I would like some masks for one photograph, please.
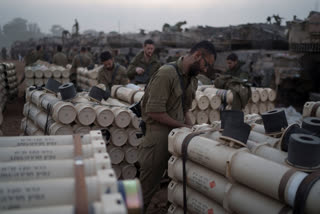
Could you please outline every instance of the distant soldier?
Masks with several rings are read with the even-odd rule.
[[[130,46],[129,51],[128,53],[127,53],[125,57],[127,62],[128,62],[128,65],[130,63],[132,58],[135,56],[133,52],[133,50]]]
[[[129,65],[128,69],[128,73],[127,73],[129,78],[133,83],[140,84],[144,84],[148,83],[149,80],[153,73],[160,67],[160,63],[158,59],[154,53],[155,47],[154,42],[150,39],[148,39],[144,41],[143,50],[134,57]]]
[[[238,56],[234,53],[232,53],[226,58],[228,68],[225,74],[233,76],[239,78],[243,80],[248,81],[249,77],[249,73],[248,72],[241,69],[241,68],[245,63],[241,61],[238,60]]]
[[[71,73],[70,80],[75,84],[76,84],[77,70],[77,68],[81,67],[85,67],[86,68],[92,64],[92,62],[90,58],[88,56],[86,52],[86,48],[84,47],[82,47],[80,53],[81,54],[76,55],[73,60],[72,62],[72,66],[70,71]]]
[[[167,63],[171,62],[176,61],[181,57],[181,55],[179,51],[176,51],[174,56],[169,56],[166,61]]]
[[[44,60],[43,54],[42,47],[41,45],[37,45],[36,48],[36,50],[29,50],[29,51],[26,56],[25,61],[26,65],[30,65],[34,63],[38,60]]]
[[[249,76],[247,72],[241,70],[241,67],[244,63],[238,61],[238,58],[236,54],[232,53],[227,57],[227,61],[228,67],[227,71],[217,77],[214,81],[215,88],[216,87],[222,89],[231,90],[233,97],[232,106],[232,110],[242,110],[247,104],[251,96],[251,91],[249,83],[248,85],[248,80]]]
[[[89,45],[87,48],[86,54],[87,52],[88,57],[90,58],[93,63],[94,61],[94,57],[91,51],[91,47]]]
[[[1,51],[2,58],[3,60],[7,60],[7,50],[4,46]]]
[[[71,63],[72,63],[72,62],[74,58],[78,53],[78,48],[77,47],[73,47],[72,49],[71,47],[68,53],[68,57],[67,55],[68,59],[68,62]]]
[[[271,24],[271,17],[269,15],[266,20],[267,20],[267,24]]]
[[[98,75],[98,82],[103,84],[110,90],[113,85],[125,85],[129,83],[129,80],[127,76],[126,69],[125,67],[119,64],[114,62],[114,59],[110,53],[111,52],[106,51],[101,53],[100,58],[101,62],[103,63],[103,67],[99,70]]]
[[[116,62],[122,65],[126,65],[128,64],[126,60],[125,56],[120,54],[120,50],[118,49],[113,49],[112,52],[113,52],[112,54],[115,62]]]
[[[63,53],[62,52],[62,47],[61,45],[57,45],[57,52],[53,57],[53,64],[59,65],[65,67],[67,67],[65,66],[69,63],[68,62],[66,55]]]

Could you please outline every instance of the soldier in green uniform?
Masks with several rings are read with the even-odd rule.
[[[125,85],[129,83],[129,80],[126,73],[126,68],[118,63],[114,63],[114,59],[110,53],[111,52],[106,51],[101,53],[100,58],[101,62],[103,63],[103,67],[99,70],[98,75],[98,82],[103,84],[110,90],[113,85]]]
[[[34,49],[29,51],[26,57],[25,61],[26,65],[31,65],[37,61],[38,60],[44,60],[43,52],[42,47],[41,45],[37,45],[35,51]]]
[[[146,131],[139,148],[140,179],[142,186],[145,211],[151,201],[152,197],[159,187],[161,178],[167,166],[169,157],[168,148],[168,134],[173,128],[184,127],[191,127],[190,112],[192,101],[195,97],[195,92],[197,89],[197,82],[196,75],[201,71],[205,71],[215,62],[216,53],[213,44],[207,41],[202,41],[193,46],[188,54],[180,58],[171,64],[164,65],[157,70],[150,79],[141,103],[142,118],[146,126]]]
[[[148,83],[149,80],[153,73],[160,67],[160,63],[156,56],[154,53],[155,47],[154,42],[150,39],[146,40],[145,40],[143,47],[143,50],[134,57],[128,67],[127,73],[129,78],[133,83],[140,84],[144,84]]]
[[[71,75],[70,76],[70,81],[74,83],[76,86],[77,72],[77,68],[80,67],[87,67],[92,64],[92,62],[90,58],[88,56],[86,52],[86,48],[84,47],[82,47],[80,53],[74,57],[72,64],[72,66],[70,70]]]
[[[241,79],[244,80],[248,81],[249,77],[249,76],[248,72],[241,69],[241,68],[245,63],[238,60],[238,56],[236,54],[232,53],[227,57],[226,61],[227,61],[228,68],[225,74],[233,76]]]
[[[62,52],[62,47],[61,45],[57,45],[57,52],[53,57],[53,64],[59,65],[65,67],[67,67],[65,66],[69,63],[68,62],[66,55],[63,53]]]

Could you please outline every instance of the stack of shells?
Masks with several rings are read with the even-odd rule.
[[[304,104],[303,111],[303,117],[316,117],[320,118],[320,101],[315,102],[313,101],[309,101]]]
[[[67,102],[61,100],[59,96],[42,90],[33,90],[31,87],[26,90],[26,103],[24,107],[23,113],[25,117],[21,123],[21,128],[26,135],[65,135],[78,133],[85,134],[90,132],[90,130],[98,130],[107,129],[111,135],[109,141],[108,147],[113,165],[118,177],[127,179],[135,177],[137,170],[134,165],[137,161],[138,155],[138,146],[140,142],[136,135],[140,131],[139,127],[140,119],[128,108],[130,104],[111,98],[106,101],[99,103],[89,98],[87,92],[78,93],[76,97]]]
[[[39,61],[37,61],[34,65],[25,67],[25,82],[27,87],[35,85],[37,86],[41,86],[46,84],[49,78],[50,78],[54,79],[63,84],[70,82],[70,65],[66,65],[68,66],[66,68],[61,66],[53,65],[45,62]]]
[[[220,111],[223,110],[224,105],[226,110],[230,110],[232,107],[233,95],[231,90],[218,89],[211,85],[205,85],[203,86],[199,86],[196,92],[196,96],[192,103],[191,113],[191,119],[194,125],[195,124],[212,123],[220,120]],[[275,106],[274,102],[276,98],[276,93],[273,89],[267,88],[251,88],[252,94],[251,98],[248,103],[243,110],[245,114],[261,114],[267,111],[273,110]]]
[[[5,106],[8,99],[12,99],[16,97],[18,93],[18,83],[16,74],[15,65],[14,63],[0,63],[0,126],[2,125],[3,121],[3,116],[2,112],[4,111]],[[2,135],[2,132],[0,128],[0,135]]]
[[[93,85],[94,86],[98,84],[98,73],[99,69],[103,66],[98,66],[91,70],[86,69],[88,68],[82,68],[84,67],[77,68],[77,84],[83,89],[89,90]]]
[[[173,180],[169,183],[168,190],[168,200],[172,203],[167,213],[174,214],[183,213],[184,202],[183,201],[183,147],[188,146],[186,150],[187,155],[186,168],[186,201],[188,213],[266,213],[292,213],[295,206],[298,188],[302,181],[309,174],[291,167],[287,162],[288,153],[280,150],[280,146],[282,139],[275,136],[270,136],[265,133],[264,126],[260,124],[261,118],[255,114],[245,115],[245,122],[251,125],[252,129],[246,144],[245,148],[225,138],[221,138],[220,125],[220,121],[214,123],[210,125],[206,124],[193,126],[193,129],[182,128],[172,130],[168,137],[168,150],[172,155],[168,163],[168,175]],[[319,213],[320,209],[317,193],[320,188],[320,184],[318,181],[312,188],[305,197],[305,208],[303,213]],[[200,133],[189,140],[185,143],[187,136],[192,133]]]
[[[101,131],[92,131],[88,134],[81,136],[80,145],[75,143],[76,137],[70,135],[58,136],[37,136],[5,137],[0,138],[0,146],[1,150],[0,167],[1,174],[0,179],[1,198],[0,207],[1,213],[19,213],[23,214],[40,213],[74,213],[76,209],[80,195],[85,196],[89,207],[93,207],[96,213],[104,214],[119,213],[124,214],[136,211],[142,209],[143,202],[138,193],[142,191],[138,180],[132,180],[118,181],[115,171],[112,167],[109,151],[107,152],[106,145]],[[77,189],[82,183],[80,179],[82,176],[84,185]],[[76,167],[82,167],[83,171],[76,170]]]

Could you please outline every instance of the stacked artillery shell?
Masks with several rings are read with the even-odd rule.
[[[26,80],[25,78],[26,86],[28,87],[33,85],[40,86],[45,85],[49,78],[50,78],[54,79],[63,84],[70,82],[70,70],[69,68],[65,68],[61,66],[53,65],[46,63],[39,63],[32,66],[29,66],[25,68],[25,74]]]
[[[99,69],[103,66],[99,66],[91,70],[89,70],[86,68],[82,68],[82,67],[77,69],[77,82],[80,87],[84,89],[89,89],[93,86],[96,86],[98,83],[98,73]]]
[[[175,205],[169,208],[169,213],[181,213],[184,204],[183,199],[183,174],[182,147],[189,145],[186,149],[187,158],[186,165],[186,200],[187,208],[189,213],[282,213],[291,213],[297,202],[295,199],[298,194],[298,189],[302,182],[309,174],[294,170],[285,164],[274,161],[272,156],[275,151],[269,151],[271,155],[268,159],[262,156],[265,152],[259,153],[252,152],[250,147],[255,144],[263,147],[264,139],[262,139],[258,142],[249,139],[248,143],[248,148],[233,147],[225,141],[218,137],[222,135],[217,131],[220,127],[215,127],[211,125],[211,131],[206,127],[198,125],[194,131],[202,131],[207,130],[207,132],[189,139],[188,144],[184,143],[187,136],[193,132],[192,130],[185,128],[176,129],[172,130],[168,137],[168,147],[169,151],[173,156],[169,159],[168,166],[168,174],[173,180],[168,187],[168,200]],[[319,213],[320,209],[320,205],[318,202],[318,193],[320,189],[320,182],[315,182],[305,197],[305,207],[303,213]],[[261,130],[261,127],[256,127],[255,130]]]
[[[78,93],[77,96],[68,102],[63,101],[53,94],[38,90],[30,90],[30,87],[26,93],[26,97],[27,103],[25,104],[23,113],[25,117],[22,121],[21,128],[25,134],[32,135],[62,135],[78,133],[86,134],[93,130],[107,129],[110,133],[110,144],[108,145],[110,153],[112,164],[114,164],[117,176],[127,179],[136,177],[137,170],[134,164],[137,162],[138,152],[137,146],[141,143],[136,134],[140,132],[139,126],[140,119],[129,110],[129,104],[110,98],[106,101],[100,103],[92,101],[86,92]]]
[[[2,113],[5,107],[6,103],[8,99],[12,99],[16,97],[18,93],[18,85],[16,73],[15,69],[15,65],[12,63],[0,63],[0,126],[2,125],[3,119],[3,115]],[[0,128],[0,135],[2,135],[2,132]]]
[[[304,104],[303,113],[303,117],[319,117],[320,119],[320,101],[315,102],[309,101]]]
[[[0,66],[3,68],[1,73],[1,67],[0,69],[0,80],[5,82],[4,86],[3,84],[2,84],[7,90],[7,96],[11,99],[17,96],[18,90],[18,83],[16,74],[15,65],[14,63],[1,63]]]
[[[270,88],[256,88],[252,87],[251,90],[252,94],[251,98],[248,103],[243,110],[245,114],[261,114],[274,109],[275,108],[275,104],[276,96],[277,96],[276,91]]]
[[[220,120],[220,113],[224,105],[226,110],[230,110],[232,107],[233,95],[230,90],[217,89],[212,85],[205,85],[199,87],[196,93],[196,96],[192,103],[191,114],[193,124],[212,123]],[[252,96],[249,102],[243,110],[245,114],[260,114],[274,109],[274,102],[276,98],[276,94],[275,91],[269,88],[252,88]]]
[[[67,135],[61,136],[48,136],[6,137],[0,138],[1,156],[0,163],[0,198],[2,199],[0,203],[0,212],[8,214],[12,213],[21,214],[47,213],[51,214],[56,213],[80,213],[81,209],[95,208],[93,213],[98,214],[141,212],[143,202],[141,196],[141,188],[138,180],[130,180],[118,181],[115,172],[112,168],[110,157],[106,150],[106,144],[100,131],[92,131],[88,135],[78,136],[79,144],[75,143],[76,136]]]

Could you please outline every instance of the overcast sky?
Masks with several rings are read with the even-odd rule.
[[[274,14],[278,14],[286,20],[292,20],[293,15],[297,15],[297,17],[302,19],[306,18],[311,10],[315,10],[319,11],[320,5],[320,0],[195,0],[191,1],[185,0],[52,0],[0,0],[0,25],[2,26],[9,21],[16,17],[20,17],[26,19],[30,22],[34,22],[38,24],[43,32],[48,33],[50,28],[54,24],[58,24],[71,31],[72,26],[76,17],[80,26],[80,31],[91,29],[108,32],[112,31],[129,32],[138,32],[140,28],[147,30],[161,30],[164,23],[175,24],[176,22],[186,20],[188,24],[185,27],[200,25],[223,26],[234,25],[248,23],[266,22],[266,17]]]

